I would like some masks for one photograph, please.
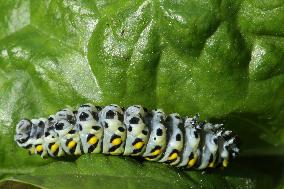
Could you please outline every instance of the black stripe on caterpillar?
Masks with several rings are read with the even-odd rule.
[[[58,111],[55,115],[51,115],[48,119],[42,118],[29,120],[24,118],[17,124],[16,129],[15,140],[20,147],[28,149],[31,154],[38,154],[43,157],[48,156],[80,155],[86,153],[101,153],[115,155],[138,156],[142,157],[150,161],[156,161],[166,163],[180,167],[192,167],[196,169],[204,169],[208,167],[213,168],[218,166],[227,167],[229,160],[237,157],[239,153],[238,137],[228,130],[224,129],[222,124],[214,124],[203,122],[199,122],[199,116],[181,118],[179,114],[175,113],[167,115],[160,109],[149,111],[138,104],[129,107],[125,110],[114,104],[103,107],[95,106],[91,104],[83,104],[75,111],[68,108]]]

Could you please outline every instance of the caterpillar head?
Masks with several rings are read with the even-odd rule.
[[[16,126],[16,133],[14,137],[15,140],[19,146],[24,147],[29,139],[30,139],[30,135],[32,127],[32,124],[30,120],[26,119],[21,119],[23,120],[20,120],[18,124]]]

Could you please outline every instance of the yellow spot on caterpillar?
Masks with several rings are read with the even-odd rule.
[[[38,152],[42,152],[43,150],[43,146],[41,145],[37,145],[36,148],[37,153]]]
[[[93,137],[89,139],[88,143],[91,145],[95,144],[97,141],[97,139],[94,135]]]
[[[113,146],[117,146],[117,145],[121,144],[122,141],[121,138],[117,138],[113,140],[112,143]]]
[[[76,145],[76,142],[74,141],[70,141],[68,144],[68,148],[71,149]]]
[[[189,168],[193,166],[194,166],[195,162],[196,164],[197,158],[195,155],[194,158],[193,158],[188,162],[188,166]]]
[[[176,153],[172,153],[168,158],[169,161],[172,160],[176,159],[178,156],[179,155],[175,152]]]
[[[150,154],[153,156],[155,156],[160,154],[161,153],[161,149],[156,149],[155,151]]]
[[[227,167],[229,162],[227,162],[229,161],[225,159],[225,161],[224,159],[222,165],[223,163],[223,167]]]
[[[146,160],[151,161],[151,159],[149,157],[145,157]]]
[[[53,153],[59,148],[58,144],[54,144],[50,147],[52,148],[50,149]]]
[[[214,162],[211,162],[208,166],[208,167],[213,168],[215,166]]]
[[[143,147],[144,143],[145,142],[140,141],[142,142],[137,142],[134,146],[135,149],[141,149]]]
[[[29,149],[30,153],[30,154],[34,154],[35,153],[35,149],[36,148],[32,147]]]

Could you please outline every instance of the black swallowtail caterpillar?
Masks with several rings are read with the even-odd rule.
[[[95,106],[91,104],[83,104],[75,111],[69,108],[58,111],[55,115],[51,115],[48,119],[42,118],[29,120],[24,118],[17,124],[16,129],[15,140],[20,147],[28,149],[31,154],[38,154],[43,157],[48,156],[80,155],[86,153],[101,153],[115,155],[140,156],[150,161],[155,161],[167,163],[180,167],[192,167],[198,169],[204,169],[208,167],[216,167],[218,166],[227,167],[229,159],[236,158],[239,154],[238,139],[232,132],[223,128],[222,124],[214,124],[198,121],[199,116],[181,118],[177,113],[166,115],[161,109],[157,109],[150,111],[139,105],[130,106],[126,110],[114,104],[103,107]]]

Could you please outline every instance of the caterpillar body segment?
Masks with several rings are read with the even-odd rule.
[[[123,123],[123,110],[118,106],[113,104],[103,108],[100,113],[100,121],[103,126],[104,130],[103,145],[103,153],[106,154],[117,155],[121,155],[124,151],[124,147],[126,139],[126,127]]]
[[[124,151],[123,155],[125,155],[138,156],[143,154],[146,148],[146,144],[148,143],[149,134],[149,130],[148,126],[145,122],[145,118],[148,114],[146,109],[141,106],[137,105],[133,106],[131,106],[125,111],[124,116],[124,123],[126,127],[127,131],[127,137]]]

